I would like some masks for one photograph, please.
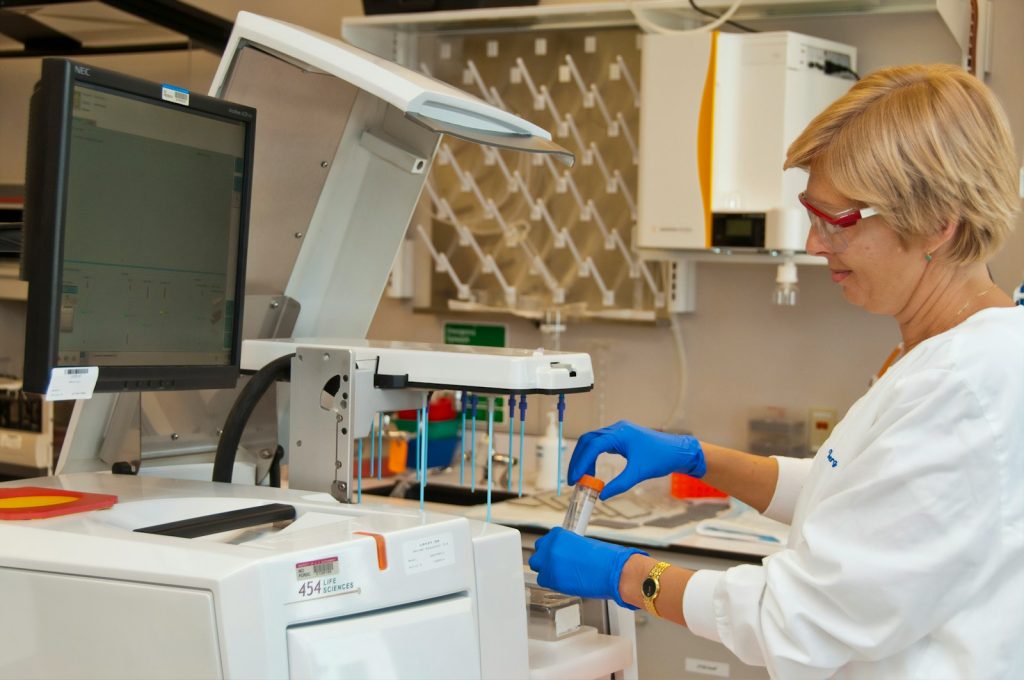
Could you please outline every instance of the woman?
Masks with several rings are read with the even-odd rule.
[[[647,608],[729,648],[746,663],[766,666],[778,678],[1024,678],[1024,369],[1024,312],[990,281],[985,264],[1006,237],[1018,206],[1016,157],[1004,113],[984,84],[955,66],[938,65],[889,68],[863,79],[811,123],[789,148],[785,166],[809,170],[807,189],[800,197],[812,220],[806,250],[827,259],[831,276],[849,302],[897,321],[903,341],[903,356],[855,403],[813,460],[761,457],[622,423],[582,436],[568,466],[570,484],[593,469],[602,451],[626,456],[627,468],[604,488],[605,499],[649,478],[679,472],[696,476],[791,527],[788,547],[757,565],[695,572],[658,563],[641,551],[607,544],[556,529],[540,539],[531,562],[541,585],[580,595],[613,599],[621,605]]]

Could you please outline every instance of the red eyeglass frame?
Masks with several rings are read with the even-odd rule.
[[[811,213],[831,225],[840,228],[847,228],[852,226],[858,222],[878,214],[874,209],[870,208],[859,209],[853,208],[834,215],[825,212],[811,203],[806,198],[806,192],[801,192],[798,196],[799,202]]]

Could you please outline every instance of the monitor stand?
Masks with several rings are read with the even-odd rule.
[[[138,472],[142,457],[141,418],[141,393],[117,393],[113,394],[96,394],[90,399],[76,402],[60,454],[55,467],[55,474],[99,471]]]

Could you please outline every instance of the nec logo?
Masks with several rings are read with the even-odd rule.
[[[827,459],[830,463],[832,468],[836,468],[839,464],[837,459],[832,455],[834,449],[829,449],[828,452]]]
[[[79,75],[90,76],[90,68],[85,66],[75,65],[74,68],[75,72]]]

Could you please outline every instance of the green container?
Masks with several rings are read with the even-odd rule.
[[[430,421],[428,427],[428,441],[436,439],[456,437],[460,435],[459,428],[460,419],[450,419],[441,421]],[[417,432],[417,420],[408,420],[394,419],[392,421],[400,431],[411,433],[415,435]]]

